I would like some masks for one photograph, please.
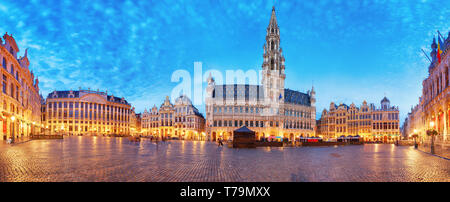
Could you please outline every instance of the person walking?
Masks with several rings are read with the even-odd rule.
[[[218,141],[218,147],[221,146],[223,147],[223,144],[222,139],[219,138]]]

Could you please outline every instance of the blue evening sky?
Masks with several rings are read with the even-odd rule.
[[[193,61],[203,61],[203,70],[216,69],[223,71],[230,69],[259,70],[262,63],[263,46],[272,6],[275,5],[281,34],[281,44],[286,60],[286,87],[305,92],[314,84],[317,94],[317,115],[332,102],[360,105],[364,100],[378,104],[385,95],[391,100],[391,104],[399,106],[402,122],[412,105],[416,105],[421,94],[422,81],[427,75],[428,62],[421,52],[422,47],[428,54],[433,36],[437,36],[437,29],[446,36],[450,28],[450,1],[405,0],[387,1],[327,0],[313,1],[246,1],[240,0],[218,1],[197,0],[181,1],[81,1],[59,0],[51,1],[23,0],[1,0],[0,5],[0,31],[2,35],[6,32],[13,34],[21,50],[19,54],[23,55],[25,48],[29,48],[30,67],[39,78],[42,94],[46,97],[51,91],[84,88],[99,89],[127,99],[140,112],[155,105],[159,106],[177,84],[170,82],[172,72],[178,69],[185,69],[193,73]],[[199,105],[200,112],[204,112],[204,105]]]

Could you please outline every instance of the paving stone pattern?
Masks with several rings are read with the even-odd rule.
[[[218,147],[215,143],[196,141],[169,141],[156,143],[146,140],[136,143],[124,138],[96,137],[66,137],[62,140],[35,140],[21,144],[11,145],[0,143],[0,181],[135,181],[168,182],[218,181],[222,182],[235,181],[243,182],[262,181],[276,182],[281,181],[429,181],[450,181],[450,161],[418,151],[411,147],[388,145],[356,145],[329,147],[258,148],[254,149],[233,149],[225,147]]]

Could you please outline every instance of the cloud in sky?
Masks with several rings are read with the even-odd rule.
[[[281,45],[286,58],[286,87],[303,91],[310,89],[313,82],[317,93],[317,115],[333,101],[359,105],[364,100],[378,104],[384,95],[390,98],[392,104],[400,106],[402,120],[411,106],[416,104],[421,93],[421,82],[427,75],[427,63],[419,48],[430,50],[429,46],[438,29],[443,33],[450,31],[450,21],[445,17],[450,16],[450,3],[443,1],[354,1],[331,0],[311,1],[207,1],[201,0],[179,1],[71,1],[5,0],[0,2],[0,32],[12,33],[22,51],[28,48],[31,67],[40,80],[43,96],[54,90],[86,88],[106,90],[116,96],[124,97],[140,111],[155,105],[159,106],[176,84],[170,82],[171,73],[178,69],[185,69],[193,73],[193,61],[203,61],[203,71],[213,68],[223,71],[230,69],[260,69],[266,28],[268,24],[272,5],[276,6],[278,22],[281,30]],[[203,112],[205,106],[196,106]]]

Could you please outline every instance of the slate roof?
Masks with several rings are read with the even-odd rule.
[[[55,91],[48,94],[47,99],[51,99],[54,98],[53,95],[54,92],[56,92],[57,96],[56,98],[69,98],[70,91]],[[109,95],[107,95],[107,99],[108,101],[117,103],[131,105],[125,100],[123,101],[126,103],[122,103],[122,98],[117,97]],[[80,91],[72,91],[73,95],[74,93],[74,98],[80,98]],[[113,97],[113,100],[110,99]],[[94,94],[96,93],[91,93]],[[89,94],[88,92],[87,94]]]
[[[309,95],[305,93],[301,93],[301,92],[288,89],[285,89],[285,95],[284,102],[293,104],[302,105],[311,106],[310,97]]]
[[[229,99],[234,97],[235,100],[244,99],[252,99],[256,98],[258,100],[264,100],[264,91],[263,86],[259,85],[239,84],[231,84],[227,85],[216,85],[213,92],[213,98],[218,99],[223,98],[224,100],[229,97]],[[310,97],[308,94],[288,89],[285,89],[284,92],[285,97],[284,98],[284,102],[287,103],[300,105],[311,106]]]
[[[213,92],[213,98],[219,99],[222,98],[225,100],[226,98],[231,99],[229,98],[233,98],[236,100],[247,99],[251,99],[264,100],[264,92],[263,87],[259,85],[239,84],[229,84],[227,85],[216,85]]]
[[[248,133],[255,132],[251,130],[245,126],[244,126],[240,128],[233,131],[236,132],[244,133]]]

